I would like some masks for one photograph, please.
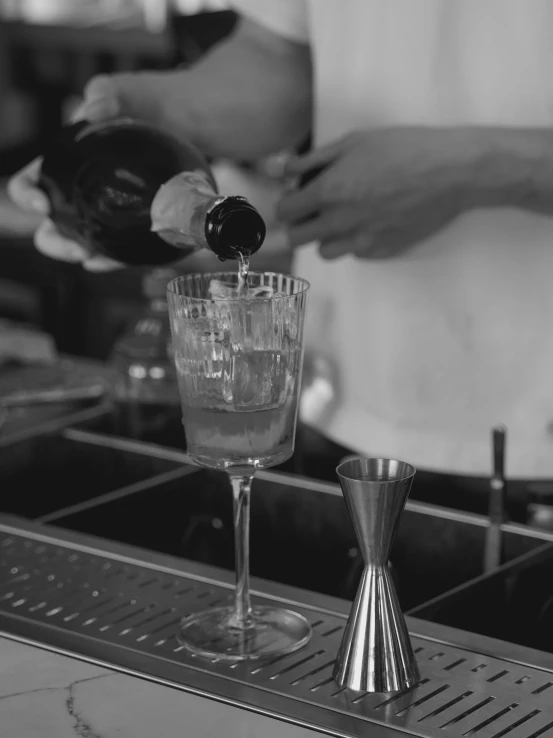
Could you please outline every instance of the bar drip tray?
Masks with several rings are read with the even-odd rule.
[[[432,637],[412,635],[423,682],[405,694],[358,694],[339,689],[332,679],[332,667],[345,623],[345,607],[323,607],[322,601],[336,605],[337,601],[267,583],[267,594],[255,596],[259,602],[277,600],[305,614],[313,626],[313,637],[306,649],[266,662],[233,665],[203,661],[187,654],[174,637],[181,616],[228,599],[231,594],[232,582],[200,565],[154,554],[129,552],[128,548],[31,524],[0,523],[0,628],[6,635],[39,644],[171,686],[241,706],[297,724],[340,736],[388,735],[397,731],[427,738],[473,736],[480,738],[535,738],[553,735],[553,671],[480,654],[467,648],[453,646]]]

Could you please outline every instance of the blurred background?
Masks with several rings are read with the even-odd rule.
[[[88,80],[96,74],[191,65],[233,29],[237,19],[224,0],[0,0],[0,329],[4,353],[24,331],[23,343],[28,344],[29,329],[43,336],[30,352],[48,351],[103,360],[109,357],[114,345],[147,302],[144,292],[144,272],[138,268],[102,275],[87,274],[80,267],[51,261],[34,251],[31,237],[37,221],[13,207],[7,198],[5,186],[9,175],[40,153],[53,138],[78,101],[79,94]],[[273,177],[274,164],[265,161],[247,172],[240,162],[212,162],[223,193],[244,194],[261,210],[271,230],[272,209],[278,192],[278,177]],[[287,269],[287,258],[278,247],[279,238],[268,238],[278,244],[276,249],[263,248],[254,268]],[[178,266],[181,271],[215,267],[205,254]]]
[[[220,263],[207,251],[192,255],[169,270],[130,268],[102,274],[89,273],[79,266],[49,259],[37,252],[32,243],[37,219],[15,208],[6,195],[8,177],[41,153],[77,105],[87,80],[98,74],[190,66],[233,31],[238,18],[225,0],[0,0],[0,446],[41,422],[98,402],[110,408],[97,430],[181,448],[185,447],[164,292],[167,281],[178,273],[217,270]],[[267,225],[265,244],[252,260],[252,270],[290,272],[290,257],[285,235],[276,222],[274,210],[281,191],[283,153],[256,163],[218,161],[210,162],[222,194],[244,195],[260,211]],[[313,406],[325,408],[334,399],[328,367],[313,367],[308,355],[304,359],[303,397]],[[316,464],[310,475],[333,476],[334,470],[319,457],[320,436],[306,427],[298,428],[297,447],[304,449],[288,464],[294,471],[307,473],[300,458],[308,463],[312,449]]]

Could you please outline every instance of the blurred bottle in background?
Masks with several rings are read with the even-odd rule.
[[[114,389],[115,411],[115,430],[116,434],[153,442],[160,442],[178,439],[183,447],[183,433],[177,381],[173,358],[166,292],[167,283],[179,274],[171,268],[158,268],[143,277],[143,294],[147,304],[131,323],[126,331],[114,344],[109,361],[117,376]]]

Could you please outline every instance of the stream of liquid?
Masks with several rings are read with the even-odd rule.
[[[238,282],[237,287],[238,295],[243,294],[247,292],[248,281],[249,265],[249,257],[240,252],[238,262]]]

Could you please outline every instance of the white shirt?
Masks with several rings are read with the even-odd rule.
[[[312,282],[306,336],[307,350],[324,358],[333,369],[335,401],[327,407],[307,408],[307,419],[332,439],[358,452],[400,458],[422,468],[479,474],[491,472],[490,427],[501,422],[508,428],[507,471],[513,477],[553,477],[553,219],[511,209],[470,212],[431,239],[399,257],[384,261],[363,260],[348,256],[336,261],[323,261],[313,244],[298,250],[294,271]],[[358,128],[404,124],[550,126],[553,122],[553,0],[238,0],[243,12],[280,34],[312,44],[315,80],[315,145],[324,144]]]

